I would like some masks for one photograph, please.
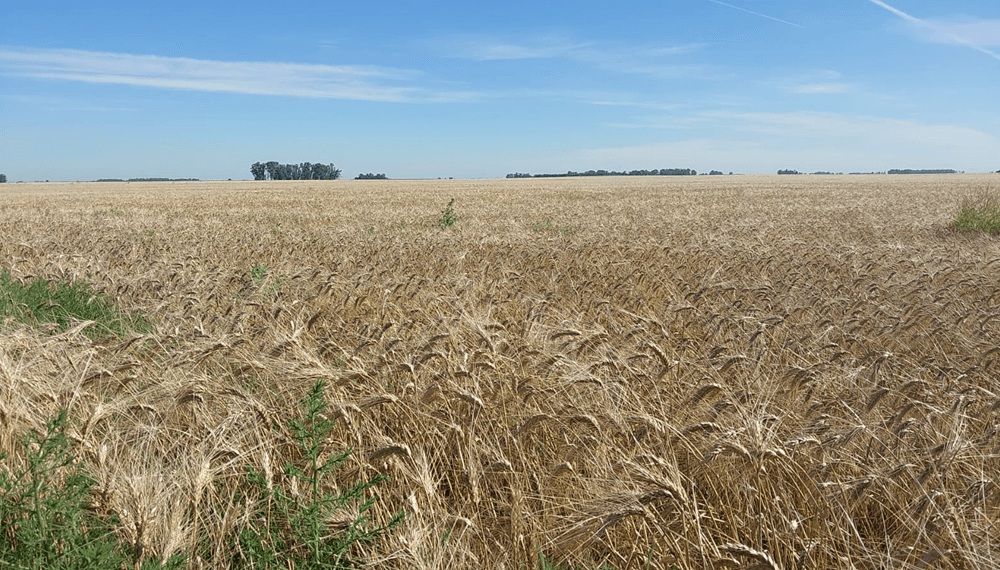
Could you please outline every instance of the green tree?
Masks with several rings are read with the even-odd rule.
[[[0,183],[5,183],[7,182],[7,178],[5,174],[0,174]]]
[[[266,180],[266,172],[265,165],[259,162],[255,162],[250,168],[251,172],[255,180]]]
[[[265,163],[255,162],[250,168],[256,180],[334,180],[340,178],[341,170],[336,168],[332,163],[327,165],[321,163],[281,164],[275,161],[270,161]]]

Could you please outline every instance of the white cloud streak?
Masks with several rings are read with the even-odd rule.
[[[666,59],[694,52],[705,46],[701,42],[676,46],[658,47],[641,46],[633,47],[619,47],[601,46],[594,42],[573,42],[560,37],[544,36],[512,42],[486,37],[460,36],[454,39],[437,42],[437,48],[451,57],[479,61],[523,60],[536,59],[562,59],[592,65],[610,72],[638,75],[656,79],[691,77],[718,79],[724,74],[716,66],[675,64]]]
[[[418,71],[370,66],[302,64],[274,62],[236,62],[62,49],[0,49],[0,68],[5,74],[32,78],[104,84],[116,84],[191,91],[222,92],[256,95],[340,99],[387,102],[424,101],[454,101],[471,99],[475,95],[467,93],[432,92],[412,85],[412,81],[420,75]]]
[[[938,43],[950,43],[952,37],[956,36],[978,46],[1000,46],[1000,20],[982,20],[969,22],[951,22],[931,21],[936,31],[929,39]]]
[[[844,83],[824,83],[820,84],[807,84],[797,85],[791,88],[791,92],[798,94],[844,94],[852,91],[852,86]]]
[[[623,99],[614,99],[607,98],[603,99],[593,99],[586,102],[596,106],[621,107],[631,107],[644,109],[663,110],[673,110],[679,108],[681,105],[674,103],[666,103],[643,101],[639,101]]]
[[[975,31],[977,37],[982,36],[984,30],[1000,32],[1000,23],[994,22],[980,23],[977,28],[970,28],[970,24],[947,24],[918,18],[885,3],[880,0],[868,0],[874,4],[887,10],[926,34],[928,39],[937,43],[946,43],[959,45],[973,49],[1000,61],[1000,55],[990,50],[960,34],[964,31]],[[1000,38],[994,36],[988,45],[995,45],[991,42],[1000,43]]]
[[[466,57],[482,61],[537,59],[564,57],[570,56],[575,51],[588,46],[590,44],[564,44],[544,42],[538,45],[522,45],[506,43],[483,44],[473,46],[471,50],[464,55]]]
[[[795,23],[776,18],[771,16],[756,12],[730,4],[716,0],[707,0],[710,2],[734,9],[781,23],[800,28],[804,27]]]
[[[914,167],[956,168],[960,170],[983,171],[995,169],[996,149],[1000,148],[1000,138],[972,128],[945,124],[933,124],[877,117],[814,112],[763,113],[703,112],[700,116],[711,121],[700,126],[700,132],[711,135],[704,137],[625,147],[581,149],[582,163],[603,164],[605,168],[628,169],[637,164],[663,163],[665,156],[672,163],[701,170],[718,167],[748,173],[774,173],[777,169],[793,167],[802,170],[869,171]]]

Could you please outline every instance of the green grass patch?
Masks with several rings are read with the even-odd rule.
[[[34,326],[50,323],[55,324],[59,333],[67,330],[78,321],[94,321],[95,324],[84,329],[84,334],[92,338],[110,336],[125,336],[131,332],[151,332],[152,326],[143,315],[130,315],[120,310],[111,298],[95,290],[86,282],[74,282],[50,281],[38,278],[26,283],[15,280],[5,268],[0,274],[0,323],[9,318]]]
[[[1000,194],[992,190],[982,190],[977,193],[963,199],[953,221],[954,227],[960,231],[977,231],[995,235],[1000,233]]]

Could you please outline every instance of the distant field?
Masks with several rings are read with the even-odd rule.
[[[323,449],[354,452],[324,489],[329,492],[381,473],[391,478],[374,488],[373,522],[384,523],[402,509],[406,520],[380,542],[352,551],[352,559],[391,568],[860,568],[993,568],[1000,538],[1000,240],[948,228],[963,195],[1000,186],[999,175],[654,177],[499,180],[0,184],[0,266],[15,280],[84,281],[151,321],[152,331],[121,338],[39,329],[8,319],[0,330],[0,449],[10,470],[24,463],[16,438],[69,408],[71,441],[93,479],[100,509],[121,519],[117,534],[143,556],[186,552],[190,568],[225,568],[241,554],[233,538],[256,521],[241,501],[248,465],[294,496],[284,464],[301,462],[286,426],[311,386],[324,379],[336,424]],[[448,229],[437,224],[452,197],[458,222]]]

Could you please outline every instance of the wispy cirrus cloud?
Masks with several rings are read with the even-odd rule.
[[[390,102],[421,101],[456,101],[474,98],[472,93],[431,91],[414,85],[420,71],[372,66],[303,64],[294,63],[225,61],[63,49],[0,48],[0,72],[9,75],[33,78],[102,84],[115,84],[179,90],[312,98],[322,98]]]
[[[426,47],[446,57],[478,61],[497,61],[566,58],[570,58],[582,50],[592,47],[594,43],[574,41],[557,35],[543,35],[515,40],[493,36],[466,34],[459,34],[426,42]]]
[[[627,122],[606,122],[601,124],[606,127],[621,129],[669,130],[690,130],[709,120],[702,117],[688,117],[666,116],[664,117],[649,117],[637,121]]]
[[[580,149],[581,163],[602,164],[605,168],[626,169],[670,157],[674,164],[703,169],[722,167],[742,172],[774,172],[780,168],[794,167],[802,170],[866,171],[912,167],[906,165],[920,165],[976,171],[992,170],[1000,137],[964,126],[825,112],[756,113],[737,113],[722,111],[703,111],[696,116],[704,120],[699,126],[700,136],[632,146]]]
[[[735,130],[803,139],[821,138],[830,141],[838,142],[844,139],[863,140],[891,139],[899,142],[944,147],[987,149],[996,148],[1000,145],[1000,138],[972,128],[945,124],[934,124],[890,118],[807,111],[783,113],[758,112],[740,113],[706,111],[701,116],[722,119]]]
[[[855,94],[859,92],[857,85],[844,81],[841,72],[825,69],[817,69],[777,78],[773,80],[763,80],[759,82],[768,85],[772,85],[788,93],[803,95],[832,95]]]
[[[434,42],[434,48],[449,57],[479,61],[525,60],[538,59],[562,59],[595,66],[606,71],[628,74],[641,75],[652,78],[700,77],[709,78],[723,75],[718,67],[700,64],[681,64],[674,61],[675,57],[695,52],[705,46],[701,42],[672,46],[631,46],[625,47],[604,45],[590,41],[573,41],[559,36],[542,36],[513,40],[482,36],[459,36]]]
[[[929,21],[934,27],[929,37],[930,40],[939,43],[953,43],[956,36],[974,45],[981,46],[1000,46],[1000,20],[979,20],[977,21],[955,22]]]
[[[526,59],[543,59],[565,57],[570,57],[591,45],[590,43],[569,43],[552,39],[545,38],[522,43],[510,43],[501,41],[493,42],[488,41],[484,42],[470,41],[464,46],[461,57],[481,61],[515,60]]]
[[[673,110],[682,106],[680,104],[649,101],[640,101],[629,99],[616,98],[612,97],[597,98],[593,98],[585,102],[592,105],[614,107],[628,107],[644,109],[661,110]]]
[[[707,0],[710,2],[717,4],[747,13],[791,26],[803,28],[801,25],[774,17],[740,7],[717,0]]]
[[[918,18],[900,10],[880,0],[868,0],[874,4],[896,15],[905,21],[926,40],[932,42],[959,45],[970,48],[990,56],[995,59],[1000,60],[1000,55],[984,46],[991,46],[1000,45],[1000,20],[985,20],[976,22],[956,23],[949,23]]]
[[[790,91],[797,94],[842,94],[851,92],[853,88],[851,85],[844,83],[815,83],[811,84],[803,84],[792,87]]]

